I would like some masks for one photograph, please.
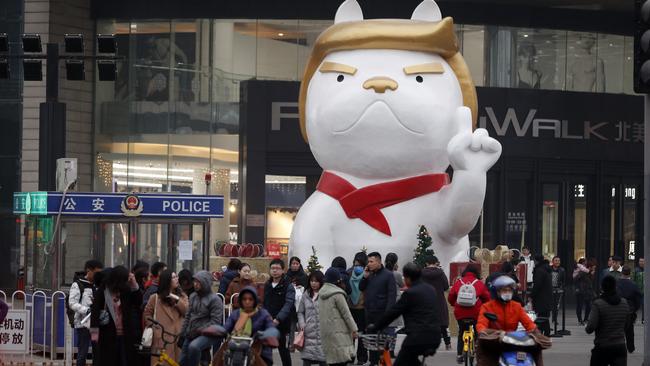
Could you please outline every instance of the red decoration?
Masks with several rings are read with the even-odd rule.
[[[431,193],[436,192],[449,183],[449,178],[447,174],[431,174],[372,185],[358,189],[346,180],[332,173],[325,171],[322,175],[316,189],[338,200],[349,219],[358,218],[377,230],[391,237],[391,231],[385,216],[381,213],[380,209],[387,207]]]
[[[280,253],[280,244],[276,243],[268,243],[267,246],[267,254],[269,257],[276,258],[280,258],[281,254]]]

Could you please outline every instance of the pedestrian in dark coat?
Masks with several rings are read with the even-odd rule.
[[[590,334],[595,331],[596,335],[594,341],[595,346],[592,350],[590,366],[623,366],[627,364],[627,357],[625,335],[625,329],[629,321],[629,307],[625,299],[621,298],[617,293],[616,288],[616,279],[611,276],[606,276],[601,280],[602,295],[593,302],[592,309],[585,331]]]
[[[134,275],[122,266],[117,266],[109,271],[106,277],[102,279],[102,286],[96,291],[94,300],[91,306],[91,328],[99,328],[98,350],[93,350],[93,362],[100,366],[127,366],[139,364],[135,345],[141,341],[141,332],[136,331],[141,327],[133,321],[137,318],[136,314],[140,312],[142,298]]]
[[[290,282],[297,286],[302,286],[305,290],[308,286],[308,277],[304,270],[300,260],[298,257],[292,257],[290,260],[290,266],[286,274],[286,275]]]
[[[231,281],[239,275],[239,270],[242,264],[240,260],[236,258],[232,258],[229,262],[226,270],[223,274],[219,282],[219,286],[218,293],[219,293],[225,296],[225,294]]]
[[[264,290],[263,305],[273,318],[273,322],[280,332],[279,345],[278,351],[279,351],[283,366],[291,366],[291,356],[287,344],[287,336],[290,329],[290,323],[292,316],[295,313],[295,289],[288,277],[284,275],[285,263],[280,259],[275,259],[270,262],[270,278],[265,285]]]
[[[364,294],[364,303],[366,319],[366,324],[377,323],[388,309],[395,304],[397,296],[397,287],[393,273],[384,268],[381,262],[381,256],[378,252],[373,252],[368,255],[368,263],[364,271],[364,277],[359,284],[359,288]],[[379,352],[370,351],[370,364],[377,365],[379,358]]]
[[[630,320],[625,330],[626,336],[626,343],[628,352],[632,353],[635,349],[634,338],[634,323],[637,317],[636,313],[640,307],[642,302],[642,293],[638,287],[631,278],[631,270],[628,266],[624,266],[622,270],[622,276],[617,282],[617,291],[620,296],[626,300],[630,309]]]
[[[216,294],[212,292],[212,275],[208,272],[203,270],[196,273],[193,278],[194,282],[195,291],[189,298],[189,308],[185,315],[180,334],[181,337],[178,342],[182,347],[182,351],[180,361],[180,365],[185,366],[198,366],[202,352],[218,345],[222,340],[203,333],[214,326],[223,324],[224,304],[220,297]]]
[[[344,258],[339,256],[333,259],[331,264],[331,268],[335,268],[338,271],[341,278],[339,285],[346,293],[347,295],[351,295],[351,289],[349,285],[349,281],[350,277],[347,271],[347,263]]]
[[[429,285],[433,286],[436,291],[436,299],[438,303],[439,316],[441,327],[441,334],[447,350],[451,350],[451,339],[448,331],[449,323],[449,312],[446,299],[445,301],[445,293],[449,288],[449,280],[441,267],[438,258],[432,255],[426,257],[425,260],[426,267],[422,269],[422,280]]]
[[[531,291],[531,295],[533,307],[537,315],[538,319],[542,318],[541,320],[545,319],[546,321],[540,324],[539,328],[542,333],[547,336],[550,336],[550,324],[549,319],[553,306],[553,293],[552,280],[550,272],[551,270],[548,261],[545,260],[543,256],[539,255],[535,257],[535,266],[533,278],[533,287]]]
[[[422,271],[415,263],[407,263],[403,269],[403,274],[407,288],[395,305],[389,307],[385,314],[369,329],[383,329],[399,316],[403,316],[407,336],[394,364],[396,366],[407,366],[419,364],[418,357],[429,351],[435,352],[440,343],[440,322],[437,296],[436,291],[432,287],[421,280]]]

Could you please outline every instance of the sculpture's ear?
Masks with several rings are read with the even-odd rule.
[[[434,0],[423,0],[414,11],[412,15],[412,20],[425,21],[436,22],[441,21],[442,15],[440,10],[437,4]]]
[[[362,10],[357,1],[358,0],[345,0],[340,6],[337,11],[334,22],[335,24],[343,22],[354,21],[359,21],[364,20]]]

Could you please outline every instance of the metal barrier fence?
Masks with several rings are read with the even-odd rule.
[[[10,310],[27,310],[31,323],[27,332],[28,343],[28,353],[5,353],[0,350],[0,366],[6,365],[25,366],[36,366],[73,365],[74,344],[74,329],[69,326],[66,311],[66,301],[67,293],[63,291],[55,291],[39,290],[31,292],[17,291],[13,292],[10,297],[4,291],[0,290],[0,297],[8,306]],[[226,305],[225,297],[221,294],[217,294],[224,304],[223,323],[232,311],[232,301],[237,299],[238,294],[233,294],[230,299],[231,304]]]
[[[0,365],[72,365],[72,336],[73,330],[68,324],[66,316],[66,293],[61,291],[48,292],[41,290],[31,292],[17,291],[13,292],[9,298],[6,292],[0,290],[0,297],[8,306],[10,310],[27,310],[29,318],[29,329],[26,329],[28,353],[17,354],[0,351]],[[60,353],[63,359],[59,359]]]

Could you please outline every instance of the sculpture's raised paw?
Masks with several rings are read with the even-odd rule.
[[[500,143],[495,139],[490,137],[486,129],[479,128],[472,132],[472,121],[471,112],[469,108],[463,106],[456,109],[455,122],[459,128],[459,132],[452,138],[448,144],[447,149],[451,165],[455,170],[486,171],[492,167],[501,155],[502,148]]]

